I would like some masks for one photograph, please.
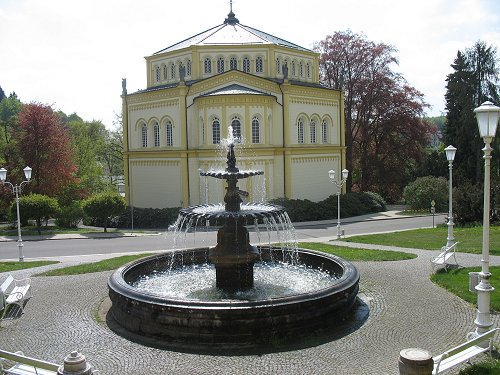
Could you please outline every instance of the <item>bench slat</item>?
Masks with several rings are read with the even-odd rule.
[[[9,369],[5,369],[3,370],[6,374],[19,375],[54,375],[58,373],[56,372],[39,368],[35,368],[35,367],[19,363],[18,363]]]
[[[467,361],[477,355],[488,351],[490,348],[483,348],[478,346],[474,346],[444,359],[440,362],[439,371],[444,371],[457,365]]]
[[[495,334],[500,328],[495,328],[491,330],[451,349],[440,355],[433,358],[434,364],[433,375],[438,374],[470,359],[479,354],[489,351],[491,356],[492,340]],[[488,341],[488,347],[483,347],[477,345],[480,343]]]

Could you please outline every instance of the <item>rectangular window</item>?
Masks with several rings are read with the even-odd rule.
[[[167,146],[173,146],[173,127],[171,122],[169,120],[166,125],[166,136]]]
[[[154,147],[160,147],[160,132],[159,125],[157,124],[155,124],[153,130],[154,128]]]
[[[297,139],[299,144],[303,144],[304,142],[304,128],[303,123],[300,119],[297,126],[297,135],[298,139]]]
[[[260,143],[260,126],[259,122],[257,118],[254,118],[252,121],[252,129],[251,127],[252,133],[252,143]]]
[[[313,120],[310,124],[310,143],[316,143],[316,125],[314,121]]]

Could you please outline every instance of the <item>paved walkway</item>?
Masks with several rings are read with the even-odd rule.
[[[76,349],[85,354],[90,362],[104,374],[330,374],[362,374],[377,375],[398,374],[397,364],[400,349],[411,347],[421,347],[437,354],[463,341],[466,334],[474,329],[475,308],[428,281],[431,270],[429,259],[436,252],[413,249],[400,249],[418,255],[416,259],[393,262],[354,262],[361,274],[360,288],[363,300],[369,307],[369,317],[360,328],[335,340],[310,348],[270,354],[230,356],[189,354],[147,347],[127,340],[113,333],[104,322],[97,322],[95,317],[102,301],[107,297],[107,280],[112,272],[60,277],[33,277],[32,282],[34,297],[27,303],[25,312],[20,318],[3,321],[0,331],[0,348],[12,351],[23,350],[25,354],[58,363],[72,350]],[[478,265],[481,256],[459,253],[458,262],[463,266]],[[32,269],[14,273],[19,277],[41,271]],[[491,264],[500,264],[500,257],[492,257]],[[498,326],[498,316],[494,316],[494,323]]]

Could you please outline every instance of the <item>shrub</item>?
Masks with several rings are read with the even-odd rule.
[[[448,183],[446,179],[442,177],[437,177],[427,176],[418,178],[413,182],[404,187],[403,198],[406,204],[408,204],[410,208],[416,210],[429,209],[431,205],[431,201],[435,200],[435,208],[437,212],[446,212],[448,207]]]
[[[271,201],[271,203],[284,206],[292,222],[311,221],[325,220],[337,218],[337,195],[332,195],[322,201],[316,203],[309,200],[291,199],[280,198]],[[351,192],[340,196],[341,213],[341,217],[348,217],[360,215],[368,213],[383,211],[386,209],[386,203],[380,195],[372,192]]]
[[[469,182],[465,182],[459,187],[453,190],[453,214],[455,223],[461,225],[468,224],[466,223],[482,222],[483,216],[483,189],[481,184],[473,184]]]
[[[135,208],[134,206],[133,211],[134,227],[148,229],[167,228],[176,221],[180,208],[164,208],[160,209],[156,208]],[[117,218],[113,224],[117,227],[124,228],[132,228],[132,211],[131,207],[127,207],[127,209]]]
[[[104,228],[104,232],[107,232],[107,229],[112,218],[121,214],[125,211],[126,205],[124,198],[118,194],[113,192],[107,192],[94,195],[84,201],[82,206],[86,215],[94,219],[101,220]]]
[[[62,208],[58,215],[56,220],[56,224],[61,227],[68,228],[76,228],[85,215],[80,201],[73,201],[67,206]]]
[[[37,230],[40,235],[41,231],[42,220],[44,219],[48,220],[49,218],[53,217],[59,213],[60,209],[59,205],[56,199],[40,194],[29,194],[31,195],[24,196],[19,199],[19,205],[21,221],[29,219],[32,219],[36,221]],[[16,203],[14,202],[11,207],[11,211],[13,216],[17,218]]]

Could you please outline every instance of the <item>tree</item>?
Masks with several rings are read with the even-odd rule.
[[[110,183],[115,183],[112,180],[113,176],[120,176],[124,174],[123,155],[123,138],[121,122],[121,115],[117,115],[114,124],[114,129],[107,132],[107,136],[105,142],[105,146],[101,155],[100,158],[104,167],[105,171],[110,178]]]
[[[347,31],[335,33],[317,44],[315,48],[320,54],[320,79],[326,85],[333,88],[343,88],[345,92],[346,161],[347,167],[357,179],[357,187],[362,191],[371,190],[381,193],[386,199],[395,200],[399,198],[403,187],[413,178],[412,170],[422,157],[431,127],[428,122],[422,119],[424,109],[426,105],[420,92],[407,84],[403,77],[391,69],[392,65],[397,64],[394,47],[382,43],[376,44],[368,40],[362,35]]]
[[[87,199],[83,203],[83,209],[86,215],[102,223],[104,227],[104,232],[107,232],[107,228],[112,217],[120,215],[126,208],[126,203],[123,197],[116,193],[112,192],[106,192],[104,193],[96,194]]]
[[[21,155],[25,163],[33,169],[32,176],[31,191],[50,196],[56,196],[68,185],[77,181],[75,176],[76,168],[73,162],[73,154],[71,149],[69,135],[67,129],[60,123],[58,115],[48,106],[37,103],[24,104],[19,116],[19,126],[18,143]]]
[[[12,167],[15,163],[17,156],[17,147],[15,137],[15,135],[18,130],[18,115],[22,108],[22,104],[15,93],[11,93],[8,98],[4,98],[0,103],[0,162],[8,167]]]
[[[105,191],[105,181],[103,178],[103,165],[100,160],[100,156],[103,152],[105,146],[107,131],[104,125],[99,121],[87,122],[79,119],[70,120],[67,124],[71,138],[71,146],[74,151],[74,162],[77,168],[76,176],[78,177],[82,189],[89,194]]]
[[[60,209],[57,200],[48,196],[39,194],[31,194],[26,196],[22,196],[19,200],[19,204],[21,216],[24,220],[31,219],[36,221],[37,230],[39,235],[41,234],[41,229],[42,221],[58,214]],[[15,202],[12,206],[12,212],[16,212],[16,205]]]
[[[463,52],[459,51],[451,66],[454,71],[447,76],[447,81],[445,98],[447,111],[444,132],[444,140],[446,144],[453,144],[457,149],[454,165],[454,171],[458,182],[466,180],[477,183],[482,181],[483,162],[482,155],[483,142],[480,138],[476,120],[473,110],[483,102],[488,100],[498,104],[500,99],[498,60],[496,56],[496,49],[487,46],[482,42],[477,42],[473,47]],[[494,168],[499,166],[500,150],[500,143],[497,136],[492,145],[494,150],[493,154]]]
[[[0,101],[2,101],[5,97],[6,99],[6,97],[5,93],[1,87],[0,85]]]

